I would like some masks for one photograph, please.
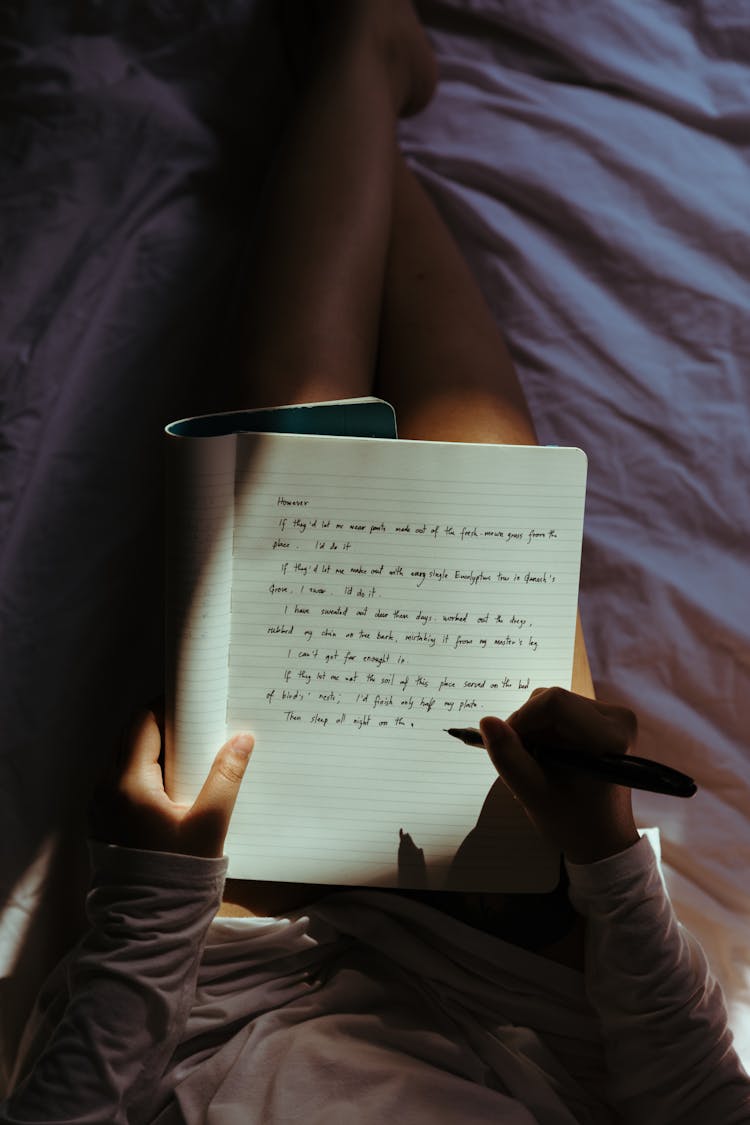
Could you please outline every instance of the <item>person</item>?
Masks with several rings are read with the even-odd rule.
[[[236,735],[221,749],[192,807],[173,804],[163,789],[158,718],[146,711],[133,723],[120,776],[91,842],[92,884],[86,904],[90,928],[45,984],[22,1048],[13,1092],[0,1109],[0,1122],[51,1122],[323,1122],[507,1122],[511,1125],[636,1122],[733,1125],[750,1122],[750,1082],[734,1051],[723,998],[699,945],[676,919],[648,839],[637,832],[629,789],[536,763],[524,745],[574,746],[591,754],[625,753],[634,745],[636,722],[630,710],[595,700],[579,630],[573,692],[541,687],[507,721],[490,715],[481,721],[485,750],[536,826],[562,850],[573,926],[535,948],[507,933],[503,902],[488,922],[424,897],[372,889],[276,888],[249,882],[225,892],[224,838],[253,745],[252,734]],[[245,318],[244,379],[256,407],[378,394],[395,404],[401,436],[429,440],[535,443],[533,426],[500,332],[440,216],[397,148],[396,120],[428,103],[437,79],[434,55],[408,0],[331,0],[316,7],[314,58],[278,159],[254,256],[255,277]]]

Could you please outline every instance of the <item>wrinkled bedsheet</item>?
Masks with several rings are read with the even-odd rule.
[[[750,1065],[750,616],[747,584],[750,522],[750,16],[729,0],[617,0],[605,5],[557,0],[438,0],[423,7],[442,67],[439,94],[424,113],[402,124],[402,146],[456,235],[505,333],[543,442],[579,445],[590,458],[581,607],[597,694],[632,707],[640,717],[639,749],[695,776],[700,793],[688,802],[636,793],[638,822],[659,825],[665,877],[678,914],[702,943],[726,994],[740,1054]],[[240,405],[220,389],[234,353],[232,319],[259,191],[293,88],[273,7],[255,0],[169,5],[153,1],[142,6],[82,4],[66,16],[34,3],[1,30],[0,331],[0,855],[2,862],[0,1075],[7,1070],[20,1024],[40,977],[79,924],[86,804],[114,754],[124,717],[162,690],[161,429],[172,417]]]

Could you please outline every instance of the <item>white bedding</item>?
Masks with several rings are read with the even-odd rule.
[[[640,749],[694,775],[700,791],[690,802],[637,794],[638,822],[660,826],[665,877],[679,917],[697,935],[725,989],[740,1055],[750,1065],[750,762],[745,732],[750,709],[750,616],[746,584],[750,523],[750,190],[750,15],[728,0],[614,0],[606,5],[555,0],[440,0],[424,7],[441,63],[441,89],[428,111],[402,125],[402,144],[462,245],[507,336],[542,442],[580,445],[590,457],[581,605],[598,696],[630,705],[640,715]],[[159,479],[161,425],[172,417],[240,404],[201,398],[195,386],[227,362],[214,345],[236,276],[236,251],[289,89],[278,32],[264,4],[227,2],[176,15],[153,3],[139,18],[93,13],[82,28],[36,12],[19,21],[4,75],[14,79],[4,129],[9,160],[0,218],[5,293],[0,312],[2,360],[0,470],[3,746],[0,761],[0,851],[6,908],[0,928],[0,954],[5,972],[3,1064],[6,1068],[26,1000],[63,930],[51,894],[45,900],[30,865],[61,822],[79,839],[91,777],[110,756],[123,715],[161,690]],[[69,902],[79,901],[75,875],[68,889],[57,870],[52,880]]]

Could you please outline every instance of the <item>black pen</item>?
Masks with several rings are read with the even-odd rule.
[[[542,764],[561,766],[602,777],[614,784],[684,798],[692,797],[698,790],[693,779],[687,775],[656,761],[632,755],[616,755],[608,754],[596,756],[569,749],[537,750],[526,746],[527,751]],[[475,729],[444,728],[446,732],[470,745],[484,746],[481,733]]]

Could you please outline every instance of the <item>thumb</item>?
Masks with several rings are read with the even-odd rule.
[[[479,725],[488,754],[499,774],[518,799],[524,802],[536,792],[543,777],[539,767],[524,747],[518,735],[511,725],[498,717],[489,716],[482,719]]]
[[[191,854],[216,857],[222,855],[224,842],[238,793],[254,744],[254,737],[249,734],[238,734],[229,739],[218,752],[207,777],[193,805],[182,821],[183,847],[190,845]]]

